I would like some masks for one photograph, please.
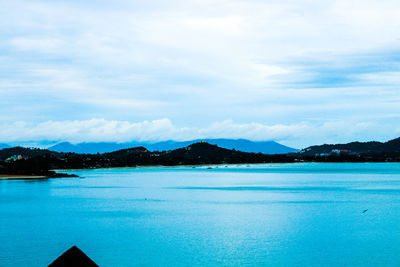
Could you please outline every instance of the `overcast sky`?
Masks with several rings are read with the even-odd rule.
[[[264,0],[164,0],[130,1],[67,0],[0,1],[0,142],[16,143],[26,141],[40,142],[46,140],[80,142],[85,141],[182,140],[219,137],[258,140],[275,140],[284,144],[300,148],[313,144],[374,140],[383,141],[400,136],[400,2],[396,0]]]

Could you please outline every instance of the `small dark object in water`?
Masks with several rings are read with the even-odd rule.
[[[76,266],[85,267],[98,267],[98,265],[92,261],[89,257],[78,248],[75,246],[73,246],[65,252],[52,263],[47,267],[78,267]]]
[[[212,167],[208,167],[207,169],[212,169]]]
[[[368,209],[366,209],[361,213],[364,213],[368,211]]]

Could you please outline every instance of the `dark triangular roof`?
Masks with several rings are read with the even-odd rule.
[[[75,246],[73,246],[65,252],[52,263],[47,267],[98,267],[98,265],[92,261],[89,257],[78,248]]]

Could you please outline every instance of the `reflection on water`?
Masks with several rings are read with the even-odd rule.
[[[400,164],[266,164],[262,165],[235,165],[214,167],[203,166],[194,168],[190,167],[112,169],[73,171],[86,179],[58,179],[14,181],[0,181],[0,266],[44,266],[72,245],[77,245],[101,266],[259,266],[397,266],[400,262],[400,224],[398,218],[400,211]]]

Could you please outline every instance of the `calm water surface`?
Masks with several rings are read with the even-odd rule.
[[[77,245],[101,266],[400,266],[400,164],[287,164],[215,166],[211,169],[186,167],[84,170],[69,172],[79,174],[84,179],[74,178],[27,181],[0,181],[0,266],[46,266],[64,251],[73,245]]]

